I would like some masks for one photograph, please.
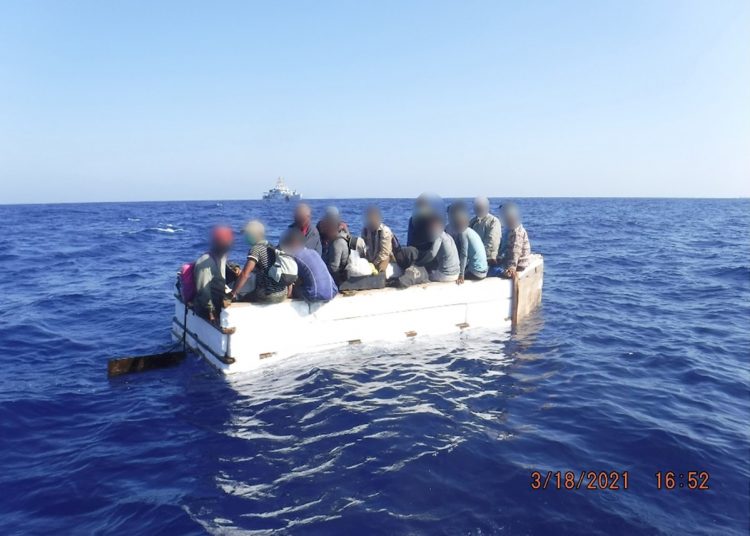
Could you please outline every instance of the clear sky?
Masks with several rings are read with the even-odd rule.
[[[750,196],[750,0],[507,1],[440,1],[382,0],[254,2],[0,0],[0,203],[31,202],[258,198],[281,174],[307,197],[409,197],[425,189],[456,196]]]

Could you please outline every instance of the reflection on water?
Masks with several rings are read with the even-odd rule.
[[[261,533],[275,530],[295,534],[700,534],[747,535],[750,529],[749,438],[750,200],[523,199],[521,205],[534,250],[546,255],[543,308],[509,339],[478,333],[395,346],[356,348],[286,362],[252,375],[224,378],[193,356],[179,367],[107,381],[104,368],[107,357],[148,353],[168,344],[175,269],[202,252],[211,223],[262,218],[274,239],[289,221],[288,209],[252,201],[103,204],[0,207],[4,277],[0,279],[0,352],[6,363],[0,387],[0,526],[4,534],[96,533],[149,534]],[[632,488],[623,493],[531,491],[530,471],[628,470]],[[345,220],[357,230],[366,204],[379,203],[388,224],[403,240],[412,200],[336,200]],[[711,474],[711,490],[701,493],[656,491],[653,472],[703,470]],[[246,245],[238,243],[232,260],[244,259]],[[312,201],[316,215],[332,201]]]
[[[451,454],[469,441],[472,451],[481,443],[489,452],[514,435],[507,423],[507,399],[519,393],[508,373],[507,339],[481,330],[425,341],[417,339],[398,345],[345,348],[331,353],[294,358],[256,372],[229,376],[226,381],[236,394],[220,432],[232,438],[230,450],[205,452],[217,461],[216,487],[225,495],[227,513],[216,503],[207,518],[193,512],[207,530],[300,528],[310,523],[344,523],[343,518],[365,519],[381,514],[396,520],[405,516],[417,522],[421,518],[396,501],[387,508],[378,499],[386,489],[417,486],[436,470],[446,471],[443,492],[436,486],[434,493],[462,493],[462,477],[451,483]],[[231,515],[239,507],[245,513],[241,516]],[[425,521],[436,514],[425,511]]]

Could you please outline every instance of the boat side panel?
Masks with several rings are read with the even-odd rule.
[[[512,322],[514,326],[521,322],[541,304],[543,281],[543,263],[539,257],[538,262],[532,264],[523,272],[522,276],[514,280],[514,284],[513,291],[514,295],[513,300],[514,308],[513,306]]]
[[[188,318],[189,343],[215,366],[226,373],[251,370],[290,355],[319,351],[351,344],[406,340],[416,336],[447,334],[469,328],[481,327],[501,331],[509,331],[513,315],[526,316],[540,302],[543,271],[542,257],[538,256],[519,279],[521,289],[527,289],[514,301],[516,288],[513,281],[496,278],[456,285],[452,283],[428,284],[401,290],[391,289],[359,292],[352,296],[339,296],[330,302],[311,304],[297,300],[273,305],[235,304],[221,312],[222,327],[235,329],[233,334],[226,335],[191,312]],[[176,301],[175,324],[181,323],[183,311],[181,302]],[[237,361],[225,366],[215,355],[229,355]],[[177,328],[175,334],[182,334]]]

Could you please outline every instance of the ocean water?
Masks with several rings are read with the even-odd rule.
[[[175,368],[108,380],[104,369],[108,357],[151,352],[169,347],[172,286],[177,265],[202,253],[210,224],[262,218],[276,237],[288,220],[291,207],[253,202],[213,202],[0,206],[0,356],[0,530],[1,534],[353,534],[699,534],[748,535],[750,524],[750,200],[520,199],[533,249],[546,255],[543,307],[507,341],[486,332],[421,341],[394,348],[357,348],[295,359],[252,374],[225,379],[194,355]],[[531,489],[532,471],[628,471],[628,490]],[[657,490],[656,471],[707,471],[709,490]],[[383,208],[387,223],[403,237],[410,200],[374,200]],[[358,228],[366,199],[336,202],[353,228]],[[328,202],[314,201],[318,215]]]

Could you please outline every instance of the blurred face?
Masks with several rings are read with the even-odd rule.
[[[414,214],[422,214],[430,212],[430,206],[429,199],[424,193],[416,199],[415,203]]]
[[[366,224],[368,228],[372,231],[376,230],[382,222],[381,213],[377,210],[372,209],[367,212],[366,217]]]
[[[251,246],[255,245],[256,244],[262,240],[262,237],[258,237],[258,233],[250,231],[245,233],[245,239],[247,243]]]
[[[212,239],[211,248],[214,253],[221,255],[223,255],[229,252],[233,246],[234,238],[232,234],[225,232],[219,232],[215,233]]]
[[[455,216],[454,221],[454,225],[457,231],[461,232],[465,230],[468,226],[469,222],[468,216],[464,213],[460,213]]]
[[[502,213],[503,217],[503,221],[507,228],[515,228],[520,222],[520,216],[518,211],[515,206],[508,206],[503,208]]]
[[[311,218],[311,210],[309,206],[305,204],[299,204],[295,210],[294,219],[296,224],[302,227],[309,225]]]
[[[477,199],[474,203],[474,212],[478,217],[482,217],[486,216],[489,212],[489,203],[482,199]]]
[[[337,233],[334,230],[334,226],[329,219],[325,218],[319,222],[319,230],[322,236],[327,239],[334,238]]]
[[[297,251],[302,248],[302,243],[299,239],[295,238],[287,238],[281,245],[283,250],[287,252],[293,252]]]

